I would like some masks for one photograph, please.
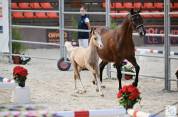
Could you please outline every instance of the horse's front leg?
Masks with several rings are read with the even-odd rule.
[[[103,91],[102,90],[101,83],[99,79],[99,74],[93,74],[95,78],[96,89],[97,90],[95,91],[100,93],[100,96],[104,97]]]
[[[136,77],[134,83],[133,81],[133,85],[137,87],[138,83],[138,77],[140,69],[140,67],[137,63],[135,67],[136,73]]]
[[[99,67],[97,66],[90,66],[88,63],[86,66],[94,75],[94,76],[96,83],[98,90],[99,88],[100,96],[104,96],[104,95],[101,88],[101,83],[99,79]]]
[[[134,79],[133,85],[137,87],[138,83],[138,77],[140,69],[140,66],[138,65],[135,57],[131,57],[133,58],[129,58],[126,60],[130,61],[135,68],[136,74],[135,81]]]
[[[104,68],[108,63],[108,62],[101,61],[101,63],[99,65],[100,74],[99,72],[100,77],[101,87],[104,88],[106,87],[103,85],[102,84],[102,76]]]
[[[117,78],[119,82],[119,89],[118,87],[119,91],[122,87],[122,83],[121,82],[122,76],[121,69],[122,65],[120,64],[116,64],[117,76]]]
[[[100,65],[99,63],[100,76],[100,81],[102,84],[102,76],[104,68],[108,63],[107,62],[101,61]]]
[[[99,90],[100,96],[104,96],[104,93],[103,95],[101,84],[99,72],[99,67],[97,65],[95,68],[96,72],[97,70],[96,75],[96,81],[97,83],[96,84]]]

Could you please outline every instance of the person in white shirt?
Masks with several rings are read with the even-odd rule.
[[[83,6],[81,6],[80,11],[81,15],[80,19],[78,23],[78,29],[85,30],[90,30],[90,21],[88,16],[86,15],[86,11],[87,11],[85,7]],[[84,47],[84,48],[88,47],[89,32],[78,32],[78,37],[79,45],[80,47]]]

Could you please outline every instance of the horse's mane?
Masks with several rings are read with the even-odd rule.
[[[124,27],[124,24],[128,23],[129,19],[129,15],[130,15],[129,13],[126,17],[125,19],[124,17],[124,21],[120,24],[118,28],[120,29],[122,28],[126,28],[128,27]]]
[[[101,26],[103,27],[97,27],[96,29],[101,35],[107,32],[111,31],[118,30],[123,27],[123,24],[128,21],[128,17],[129,19],[128,15],[129,17],[130,12],[127,16],[127,18],[123,19],[125,20],[120,24],[116,26],[118,27],[115,29],[110,29],[107,27]]]
[[[123,43],[121,42],[126,42],[123,40],[128,39],[125,37],[130,35],[126,34],[127,32],[128,34],[127,30],[129,30],[130,26],[126,26],[126,25],[130,25],[129,13],[126,17],[125,19],[124,17],[124,21],[119,25],[118,26],[116,29],[114,29],[112,33],[114,34],[112,34],[113,38],[117,41],[117,49],[119,49]]]

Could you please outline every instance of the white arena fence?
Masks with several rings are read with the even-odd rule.
[[[131,117],[129,116],[138,117],[158,117],[160,116],[156,115],[153,114],[140,111],[136,111],[132,109],[128,109],[127,111],[122,107],[118,107],[120,108],[106,109],[89,110],[73,111],[66,111],[50,112],[46,110],[36,110],[20,111],[16,111],[15,109],[10,111],[6,111],[0,112],[0,116],[20,117],[22,116],[35,117],[42,117],[40,116],[47,117]]]

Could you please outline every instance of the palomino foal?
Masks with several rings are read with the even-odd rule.
[[[91,71],[94,77],[94,81],[96,81],[97,89],[99,92],[101,96],[105,96],[104,95],[101,88],[101,84],[99,78],[99,64],[98,66],[99,57],[97,53],[97,49],[101,49],[103,48],[103,44],[100,36],[99,33],[92,29],[91,32],[91,36],[90,40],[89,45],[87,48],[79,47],[72,47],[71,43],[67,42],[65,42],[65,47],[66,45],[67,50],[70,54],[70,60],[73,66],[74,72],[75,88],[75,92],[80,93],[85,93],[86,91],[81,80],[80,75],[80,71],[85,68],[86,68],[90,71]],[[81,92],[77,89],[77,80],[78,78],[80,82],[83,89],[83,91]]]

